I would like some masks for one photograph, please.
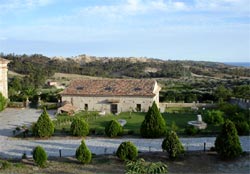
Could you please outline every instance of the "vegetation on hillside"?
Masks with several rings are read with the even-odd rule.
[[[156,59],[134,58],[124,58],[120,57],[118,58],[98,57],[82,55],[76,58],[49,58],[40,54],[26,55],[27,54],[22,55],[8,54],[6,55],[2,53],[0,56],[11,61],[9,65],[10,70],[26,75],[34,75],[39,74],[43,76],[47,77],[51,76],[54,72],[70,73],[88,75],[92,76],[115,77],[122,77],[124,76],[137,78],[154,77],[170,77],[174,78],[183,77],[189,77],[193,73],[198,75],[215,76],[219,74],[225,74],[236,77],[243,76],[250,77],[250,69],[238,67],[234,67],[219,63],[210,62],[182,61],[165,61]],[[36,70],[37,74],[34,74],[34,70]]]

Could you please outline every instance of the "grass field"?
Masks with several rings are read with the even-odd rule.
[[[95,132],[95,134],[99,135],[103,135],[104,133],[105,127],[108,122],[113,119],[117,120],[122,119],[127,121],[126,125],[124,127],[124,135],[128,134],[139,135],[140,133],[140,128],[141,124],[143,121],[146,113],[138,112],[131,112],[133,113],[128,112],[120,113],[119,115],[115,115],[109,114],[111,115],[100,116],[95,112],[81,112],[72,117],[66,116],[61,116],[55,121],[56,129],[59,133],[62,129],[65,131],[69,131],[70,125],[72,121],[75,117],[79,117],[83,118],[88,122],[89,126],[91,132]],[[172,112],[167,112],[162,114],[162,115],[166,122],[168,130],[169,129],[170,129],[175,125],[176,132],[180,135],[185,135],[185,130],[188,121],[197,120],[197,115],[195,112],[189,111],[180,111],[180,109],[177,113],[176,109],[171,111],[174,111]],[[216,134],[220,129],[220,127],[211,125],[209,125],[206,130],[201,130],[199,134],[212,135]]]

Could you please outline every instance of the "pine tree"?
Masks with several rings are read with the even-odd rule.
[[[54,125],[49,116],[46,110],[47,109],[44,109],[42,114],[41,115],[38,119],[37,124],[36,122],[35,127],[33,131],[34,135],[40,137],[49,137],[53,135],[54,131]]]
[[[131,142],[127,141],[129,142],[122,142],[118,148],[116,154],[121,160],[135,160],[138,155],[138,151],[136,146]]]
[[[157,138],[163,136],[166,132],[166,125],[165,121],[162,116],[155,102],[153,102],[152,107],[150,107],[147,113],[143,122],[142,123],[140,130],[141,136],[147,138]]]
[[[83,119],[77,118],[76,119],[75,118],[71,124],[70,131],[72,135],[77,136],[84,136],[88,135],[89,131],[89,128],[88,123],[86,123]]]
[[[79,161],[84,164],[86,164],[90,162],[92,158],[92,156],[91,152],[87,146],[86,145],[83,139],[81,142],[81,144],[77,149],[75,155],[78,161]]]
[[[162,149],[167,151],[170,159],[174,159],[178,157],[178,155],[182,154],[183,152],[184,154],[184,148],[179,140],[178,136],[177,135],[174,131],[169,131],[171,132],[168,132],[165,139],[163,140],[162,145]]]
[[[123,131],[123,129],[119,122],[115,120],[112,120],[106,125],[105,130],[106,135],[112,138],[118,136],[118,135],[122,135]]]
[[[237,157],[242,153],[242,148],[239,139],[239,135],[238,137],[237,131],[233,122],[229,120],[225,120],[227,121],[223,124],[222,130],[218,136],[217,137],[215,143],[215,149],[222,159],[229,159]]]

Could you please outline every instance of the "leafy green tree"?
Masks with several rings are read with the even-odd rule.
[[[152,107],[150,107],[147,113],[143,122],[142,123],[140,130],[141,136],[147,138],[157,138],[163,136],[166,132],[166,125],[165,121],[162,116],[155,102],[153,102]]]
[[[126,164],[126,170],[125,174],[154,174],[167,173],[167,165],[161,162],[147,162],[142,158],[139,159],[135,161],[127,161]]]
[[[219,86],[218,86],[214,92],[214,95],[217,100],[217,101],[222,102],[229,100],[229,99],[232,95],[232,94],[231,90],[228,89],[221,85]]]
[[[7,99],[5,99],[5,98],[0,91],[0,111],[4,110],[4,108],[5,108],[7,103]]]
[[[209,124],[220,125],[224,123],[224,113],[222,111],[218,110],[212,110],[210,111],[211,110],[207,111],[206,112],[204,116],[204,121]]]
[[[162,149],[168,152],[169,157],[170,159],[174,159],[178,157],[178,155],[182,154],[183,152],[184,154],[184,148],[180,141],[179,140],[178,136],[177,135],[174,131],[169,131],[171,132],[168,132],[165,139],[163,140],[162,145]]]
[[[112,137],[116,137],[118,135],[122,135],[123,131],[123,129],[119,122],[115,120],[112,120],[106,125],[105,130],[106,135],[112,138]]]
[[[88,123],[86,123],[83,119],[77,118],[73,120],[71,124],[70,131],[72,135],[77,136],[84,136],[88,135],[89,131],[89,128]]]
[[[242,153],[242,148],[239,140],[239,136],[237,135],[237,131],[233,122],[229,120],[226,120],[219,135],[217,137],[215,143],[215,149],[219,155],[222,159],[229,159],[237,157]]]
[[[90,150],[89,149],[86,145],[83,139],[81,142],[81,144],[77,149],[75,155],[78,161],[79,161],[84,164],[90,163],[91,159],[92,159],[92,155]]]
[[[43,147],[39,146],[35,147],[32,153],[33,154],[33,158],[36,164],[41,167],[45,167],[47,159],[47,154]]]
[[[46,110],[47,109],[44,109],[42,114],[41,115],[38,119],[37,124],[36,122],[35,126],[33,130],[34,135],[40,137],[49,137],[53,135],[54,131],[54,125],[49,116]]]
[[[116,155],[122,160],[135,160],[135,159],[138,155],[138,151],[135,145],[131,142],[124,142],[122,143],[121,143],[117,150]]]

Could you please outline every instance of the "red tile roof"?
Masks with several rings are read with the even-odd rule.
[[[155,94],[153,93],[156,81],[154,80],[148,80],[142,79],[144,80],[124,79],[79,79],[71,82],[69,86],[63,91],[62,90],[61,95],[72,95],[93,96],[154,96]]]

